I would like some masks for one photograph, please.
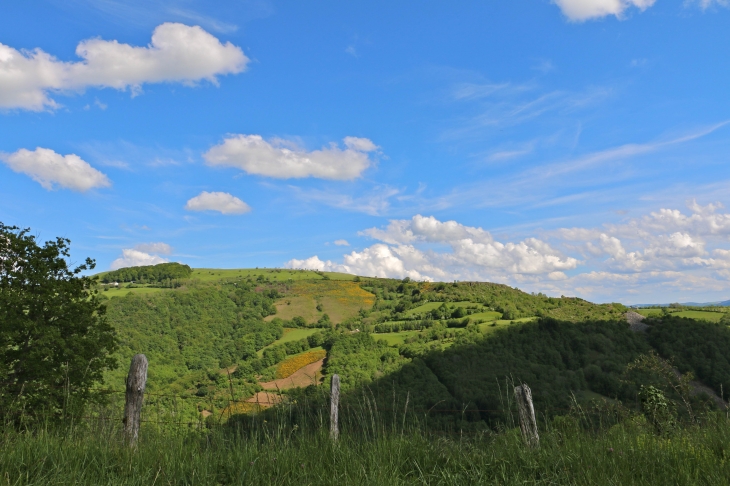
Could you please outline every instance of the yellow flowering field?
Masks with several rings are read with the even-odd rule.
[[[316,350],[300,354],[287,359],[280,363],[277,368],[276,377],[278,379],[287,378],[297,371],[305,366],[318,361],[326,356],[326,350]]]

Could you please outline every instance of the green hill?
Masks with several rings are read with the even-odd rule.
[[[150,399],[158,409],[195,419],[202,411],[229,410],[230,401],[244,401],[263,389],[261,383],[275,379],[276,365],[290,356],[321,346],[328,352],[322,371],[326,384],[333,373],[340,374],[347,400],[362,401],[364,391],[388,403],[395,395],[407,396],[413,410],[428,411],[440,425],[464,421],[473,425],[494,423],[499,419],[507,381],[526,382],[533,388],[536,406],[545,414],[559,414],[569,407],[572,394],[579,399],[598,396],[636,403],[638,384],[625,382],[626,365],[653,349],[666,358],[675,358],[682,372],[692,372],[718,393],[730,384],[730,366],[721,347],[730,343],[728,325],[658,315],[646,333],[631,332],[623,316],[627,309],[619,303],[596,305],[581,299],[530,294],[501,284],[472,282],[436,283],[357,277],[351,275],[276,269],[195,269],[174,288],[153,287],[154,283],[106,291],[109,322],[118,330],[121,368],[107,374],[107,386],[122,390],[127,363],[135,353],[145,353],[150,361],[148,390],[164,397]],[[292,399],[307,390],[287,390]]]

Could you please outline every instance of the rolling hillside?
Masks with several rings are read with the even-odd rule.
[[[113,388],[122,388],[127,364],[134,353],[145,353],[150,360],[149,390],[167,397],[152,398],[158,410],[192,417],[212,415],[217,410],[251,412],[306,391],[270,385],[300,367],[299,385],[327,382],[332,373],[340,374],[347,400],[360,400],[363,389],[386,400],[395,390],[408,396],[412,407],[431,411],[443,425],[458,419],[448,410],[462,410],[462,419],[474,424],[491,423],[499,406],[500,387],[508,380],[530,382],[535,394],[535,402],[548,414],[567,408],[571,393],[580,399],[599,396],[626,401],[636,400],[637,385],[626,385],[623,374],[629,362],[654,349],[667,358],[677,358],[683,372],[691,371],[714,389],[730,386],[730,369],[725,371],[728,359],[713,349],[696,350],[692,356],[680,356],[682,337],[671,329],[690,325],[717,343],[730,342],[724,313],[681,309],[667,318],[660,310],[641,310],[653,323],[645,334],[630,331],[623,315],[628,309],[620,304],[595,305],[582,299],[529,294],[504,285],[478,282],[436,283],[356,277],[350,275],[275,269],[193,269],[188,279],[178,279],[175,286],[129,283],[120,288],[105,286],[102,294],[108,297],[108,317],[120,337],[120,368],[107,374],[107,383]]]

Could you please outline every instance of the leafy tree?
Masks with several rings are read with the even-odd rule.
[[[102,282],[106,283],[115,282],[129,282],[133,281],[143,283],[162,283],[168,280],[189,278],[193,271],[188,265],[172,262],[153,265],[132,267],[124,268],[103,274],[102,278]]]
[[[84,271],[94,269],[94,261],[87,258],[85,263],[70,269],[67,260],[70,255],[70,240],[59,237],[40,246],[28,230],[0,224],[0,414],[11,414],[16,421],[19,416],[36,417],[45,413],[56,416],[69,412],[78,412],[87,401],[95,397],[91,388],[93,384],[102,382],[103,371],[116,367],[116,361],[111,355],[116,349],[114,330],[106,321],[104,307],[94,287],[94,279],[79,275]]]

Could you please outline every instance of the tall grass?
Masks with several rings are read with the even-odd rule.
[[[376,411],[363,404],[358,428],[344,424],[339,442],[330,442],[324,419],[321,426],[300,427],[272,416],[228,426],[159,428],[154,424],[144,424],[137,449],[131,449],[122,442],[119,424],[102,420],[64,428],[48,426],[27,430],[6,427],[0,434],[0,485],[70,484],[121,485],[185,484],[206,485],[233,484],[390,485],[413,484],[552,484],[599,485],[730,484],[730,425],[725,414],[709,414],[703,424],[676,429],[671,436],[659,437],[639,418],[633,416],[597,431],[586,430],[579,417],[560,417],[542,426],[540,449],[526,449],[517,428],[505,428],[499,432],[435,434],[416,421],[381,426]]]

